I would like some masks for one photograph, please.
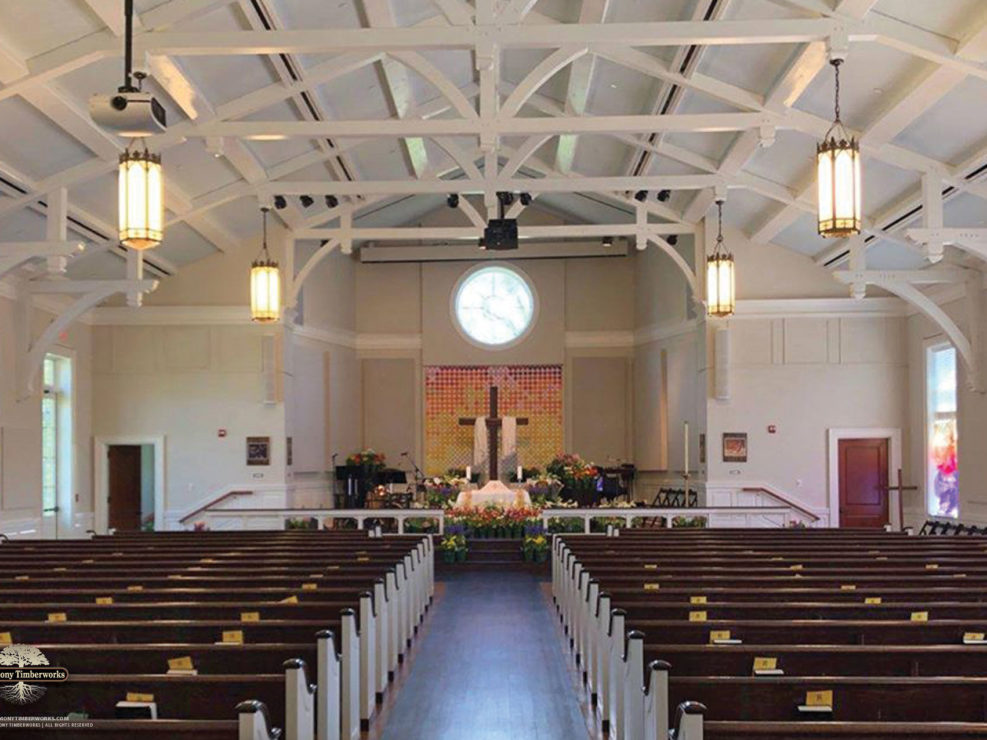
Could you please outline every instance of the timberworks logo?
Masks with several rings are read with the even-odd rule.
[[[0,650],[0,698],[12,704],[23,705],[34,703],[43,697],[48,689],[42,684],[59,683],[68,680],[69,672],[63,668],[50,666],[48,659],[38,648],[24,645],[9,645]]]

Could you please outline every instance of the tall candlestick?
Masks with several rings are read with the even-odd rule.
[[[519,483],[523,482],[522,478],[523,476],[523,469],[521,465],[517,465],[517,474],[516,476]]]
[[[688,475],[689,469],[689,424],[686,420],[684,424],[684,473]]]
[[[467,466],[466,469],[466,478],[468,483],[471,482],[472,477],[471,472],[472,474],[472,470],[471,466]]]

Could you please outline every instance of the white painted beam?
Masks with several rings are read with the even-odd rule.
[[[970,271],[962,268],[928,268],[921,270],[841,270],[833,272],[834,278],[846,284],[858,283],[899,282],[905,282],[913,284],[952,284],[965,282]]]
[[[473,240],[482,235],[482,228],[478,226],[448,227],[408,227],[355,227],[350,229],[322,228],[303,229],[292,234],[296,239],[327,240],[340,239],[346,236],[358,241],[413,241],[425,239],[435,241]],[[613,224],[574,224],[533,226],[519,225],[519,239],[552,239],[620,237],[637,235],[643,231],[646,235],[658,237],[673,234],[690,234],[696,231],[692,225],[651,223],[643,226],[633,223]]]

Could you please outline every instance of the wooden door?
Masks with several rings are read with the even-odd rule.
[[[839,468],[840,527],[882,527],[889,522],[888,499],[888,438],[875,439],[843,439],[838,442]]]
[[[108,448],[109,487],[108,496],[109,527],[121,530],[138,531],[141,525],[141,445],[113,445]]]

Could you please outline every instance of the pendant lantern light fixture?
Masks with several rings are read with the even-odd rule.
[[[163,238],[163,179],[160,155],[151,153],[145,144],[142,151],[137,144],[137,139],[132,139],[130,144],[120,156],[118,184],[118,222],[120,243],[136,250],[144,250],[158,246]],[[145,74],[133,72],[133,0],[125,0],[125,59],[124,84],[117,91],[122,94],[114,99],[123,111],[128,105],[127,94],[139,93]]]
[[[280,273],[278,263],[272,259],[268,251],[267,238],[267,220],[269,207],[262,207],[263,219],[263,240],[261,253],[256,260],[252,263],[250,277],[251,299],[251,320],[260,323],[272,323],[278,321],[280,317]]]
[[[818,211],[818,233],[825,238],[843,238],[859,234],[861,229],[861,168],[859,142],[850,136],[841,120],[840,111],[840,66],[843,59],[835,56],[831,61],[835,71],[835,118],[823,141],[817,145]]]
[[[710,317],[728,317],[734,313],[736,304],[735,289],[735,264],[733,255],[725,251],[723,247],[722,218],[723,200],[719,197],[716,201],[718,212],[718,229],[714,253],[707,258],[707,312]]]

